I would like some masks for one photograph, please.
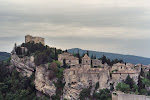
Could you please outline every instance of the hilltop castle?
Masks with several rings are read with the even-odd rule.
[[[34,37],[30,35],[26,35],[25,38],[25,43],[32,42],[36,43],[40,43],[44,45],[45,44],[44,39],[45,38],[39,37]]]

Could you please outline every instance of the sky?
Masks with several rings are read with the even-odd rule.
[[[28,34],[35,36],[40,36],[45,38],[45,43],[51,47],[55,47],[63,49],[77,48],[81,48],[81,49],[98,51],[125,54],[141,56],[150,58],[150,44],[149,46],[150,40],[150,0],[0,0],[0,51],[4,51],[9,52],[11,51],[15,43],[20,44],[24,42],[24,36]]]

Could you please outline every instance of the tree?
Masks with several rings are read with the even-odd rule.
[[[56,73],[57,71],[57,64],[54,62],[53,61],[50,65],[50,70],[51,70]]]
[[[123,92],[128,93],[129,89],[130,91],[130,86],[124,83],[118,83],[116,87],[116,90],[122,91]]]
[[[17,44],[15,43],[14,48],[15,52],[17,48]]]
[[[89,51],[87,49],[87,54],[89,57]]]
[[[77,56],[79,59],[79,63],[83,62],[82,61],[82,58],[81,58],[79,50],[78,51]]]
[[[65,51],[66,52],[68,52],[67,48]]]
[[[150,85],[150,80],[149,80],[145,78],[144,79],[143,77],[142,82],[144,85],[145,86],[149,87]]]
[[[81,91],[79,97],[80,100],[86,100],[86,98],[90,98],[91,87],[87,88],[86,88]]]
[[[58,56],[56,48],[55,49],[55,60],[58,60]]]
[[[148,73],[147,77],[150,81],[150,68],[149,70],[149,73]]]
[[[96,59],[96,55],[95,53],[94,59]]]
[[[143,77],[145,77],[145,75],[142,67],[141,70],[140,75]]]
[[[103,54],[102,60],[102,64],[105,64],[107,61],[106,55],[105,57]]]
[[[131,76],[128,75],[124,82],[125,83],[129,85],[130,87],[131,90],[133,88],[135,83],[133,79],[129,77]]]
[[[94,59],[93,53],[91,56],[91,59]]]
[[[22,52],[21,47],[17,47],[16,50],[16,54],[18,55],[22,55]]]
[[[138,92],[140,92],[143,88],[144,86],[142,82],[141,76],[139,74],[138,79]]]
[[[63,68],[68,68],[68,65],[66,63],[66,59],[63,59]]]
[[[102,89],[100,90],[98,91],[100,92],[94,92],[93,97],[93,99],[91,100],[111,100],[111,94],[109,90],[107,89]]]

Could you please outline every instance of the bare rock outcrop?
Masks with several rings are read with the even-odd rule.
[[[25,56],[21,58],[18,57],[18,55],[14,54],[12,55],[11,56],[11,64],[17,68],[15,69],[19,72],[24,76],[30,77],[35,70],[35,67],[34,58],[32,55],[31,57]]]
[[[36,67],[35,78],[35,88],[39,91],[50,96],[50,97],[56,94],[56,88],[54,84],[55,82],[56,84],[57,80],[56,78],[50,79],[52,80],[49,79],[50,71],[43,65],[39,66]]]

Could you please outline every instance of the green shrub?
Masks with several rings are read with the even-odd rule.
[[[106,89],[103,89],[99,90],[99,92],[94,92],[93,96],[93,100],[111,100],[111,95],[110,90]]]
[[[122,91],[123,92],[128,93],[130,89],[129,85],[128,85],[124,83],[118,83],[116,87],[116,90]]]

